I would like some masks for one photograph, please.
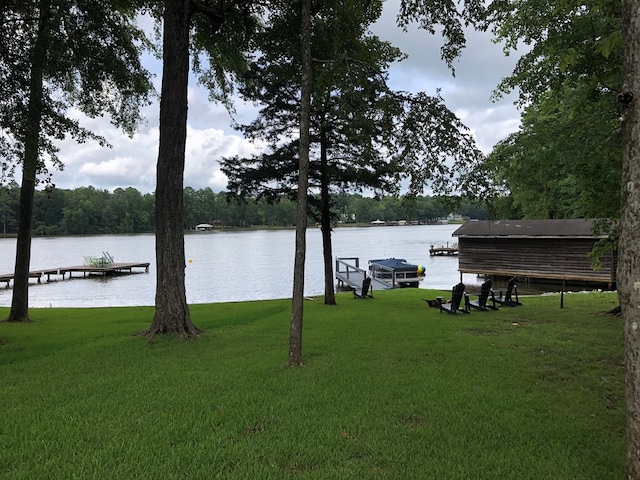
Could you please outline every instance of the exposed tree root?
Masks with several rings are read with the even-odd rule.
[[[187,327],[183,325],[176,328],[167,328],[161,325],[157,326],[153,325],[146,329],[135,334],[137,336],[141,336],[147,338],[152,338],[158,335],[172,336],[184,339],[187,339],[199,337],[205,330],[197,327],[192,324]]]
[[[606,314],[614,316],[616,316],[616,317],[621,315],[621,308],[622,307],[618,306],[606,312]]]
[[[10,316],[4,320],[4,322],[19,323],[29,323],[33,321],[27,316],[28,317],[21,317],[19,318],[14,316]]]
[[[197,327],[192,322],[187,305],[179,299],[172,304],[167,302],[165,305],[158,306],[157,304],[153,320],[149,328],[137,333],[136,335],[148,338],[152,338],[159,335],[176,337],[184,339],[196,338],[205,331]]]

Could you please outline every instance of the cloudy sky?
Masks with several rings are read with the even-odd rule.
[[[510,74],[517,58],[513,55],[505,58],[501,46],[492,43],[490,34],[469,32],[465,51],[455,65],[455,78],[439,57],[442,40],[414,27],[406,34],[394,24],[400,0],[386,0],[382,18],[371,30],[382,39],[389,41],[409,55],[408,59],[393,66],[390,72],[390,81],[392,89],[415,92],[423,91],[433,96],[439,88],[447,106],[469,127],[482,151],[488,153],[496,143],[519,127],[519,112],[513,104],[513,96],[494,103],[490,100],[491,93],[502,78]],[[64,171],[55,171],[53,180],[58,188],[73,188],[92,185],[96,188],[112,190],[118,187],[133,187],[144,193],[155,190],[155,166],[157,158],[158,126],[158,103],[154,104],[145,109],[147,121],[132,139],[114,129],[105,119],[83,120],[83,125],[107,138],[114,148],[103,148],[92,142],[80,145],[67,140],[61,144],[60,158],[65,165]],[[259,147],[250,143],[230,127],[231,119],[223,106],[208,102],[206,90],[192,82],[189,89],[189,107],[187,152],[184,184],[197,189],[209,187],[217,192],[226,189],[226,177],[219,171],[218,158],[237,154],[246,155],[257,152]],[[254,119],[255,108],[238,102],[236,106],[236,119],[241,123]],[[148,68],[157,74],[155,82],[159,92],[161,63],[149,57]]]

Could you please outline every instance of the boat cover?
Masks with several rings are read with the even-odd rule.
[[[387,259],[383,259],[369,260],[369,264],[375,264],[379,265],[399,271],[417,271],[418,267],[417,265],[407,263],[406,259],[389,258]]]

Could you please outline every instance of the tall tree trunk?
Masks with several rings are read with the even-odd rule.
[[[32,223],[34,208],[34,195],[39,155],[39,146],[41,130],[41,121],[43,106],[43,85],[44,69],[46,65],[51,7],[49,1],[43,1],[40,10],[40,15],[37,35],[32,53],[31,64],[29,102],[25,130],[23,168],[20,195],[20,208],[19,213],[12,302],[8,321],[29,321],[29,279],[32,227]]]
[[[152,325],[140,334],[148,336],[159,334],[173,335],[185,338],[195,336],[202,331],[193,325],[186,299],[184,237],[184,209],[183,186],[187,124],[187,93],[189,66],[189,14],[190,0],[165,0],[163,39],[163,72],[161,92],[159,132],[159,149],[157,167],[156,206],[155,212],[156,264],[157,271],[156,282],[155,313]]]
[[[334,283],[333,259],[332,248],[331,216],[330,205],[329,184],[326,131],[323,124],[321,127],[320,150],[321,148],[320,157],[321,163],[320,170],[321,208],[321,226],[323,250],[324,270],[324,303],[327,305],[335,305],[336,301]]]
[[[304,283],[306,248],[306,236],[308,207],[309,146],[310,142],[309,132],[310,120],[311,79],[311,0],[302,0],[301,23],[301,38],[302,60],[300,122],[299,157],[299,173],[297,199],[296,232],[292,307],[288,362],[290,366],[302,366],[302,338],[304,299]]]
[[[623,145],[620,234],[617,279],[618,294],[624,322],[626,369],[627,438],[626,475],[627,479],[636,480],[640,478],[640,241],[640,56],[640,15],[637,0],[623,0],[622,7],[624,56],[623,61],[624,74],[623,91],[619,98],[626,106],[623,117]]]
[[[321,200],[322,204],[321,225],[324,266],[324,304],[329,305],[336,305],[336,300],[334,284],[334,278],[332,244],[332,233],[330,209],[329,203],[324,198],[328,198],[328,194],[322,186]]]

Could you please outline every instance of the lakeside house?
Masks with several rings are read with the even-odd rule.
[[[534,280],[606,284],[610,288],[615,284],[617,256],[614,252],[600,258],[601,268],[595,270],[588,255],[596,243],[607,235],[594,235],[593,230],[594,224],[593,220],[577,219],[564,219],[560,220],[515,220],[493,221],[468,221],[451,234],[458,239],[458,257],[460,273],[480,274],[492,277],[509,277],[516,276],[525,281]]]
[[[206,223],[202,223],[195,226],[195,230],[198,231],[209,231],[214,229],[214,225]]]

